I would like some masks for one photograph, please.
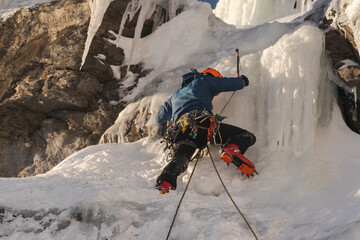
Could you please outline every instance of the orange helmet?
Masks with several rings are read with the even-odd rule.
[[[222,75],[216,70],[212,68],[208,68],[206,69],[199,73],[201,73],[205,75],[209,75],[214,77],[218,77],[222,78]]]

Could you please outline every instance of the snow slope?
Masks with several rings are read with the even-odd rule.
[[[227,187],[260,239],[334,239],[357,240],[360,235],[360,136],[349,130],[343,120],[335,99],[336,93],[326,56],[323,50],[323,33],[313,25],[296,22],[272,22],[249,28],[237,28],[229,26],[214,16],[208,4],[194,3],[192,7],[163,25],[147,38],[140,39],[133,51],[133,61],[144,61],[147,67],[154,69],[150,75],[139,80],[138,87],[126,98],[132,104],[119,115],[118,124],[112,131],[117,132],[128,112],[137,104],[149,103],[151,112],[155,113],[158,108],[181,82],[179,76],[192,68],[216,67],[224,76],[234,76],[236,72],[234,48],[240,48],[242,72],[250,78],[250,86],[236,93],[224,113],[228,118],[223,121],[253,131],[259,140],[246,154],[255,164],[260,175],[250,179],[241,176],[234,166],[228,166],[219,159],[217,146],[211,146],[211,153]],[[0,179],[0,239],[165,239],[178,203],[188,180],[194,164],[178,179],[178,188],[167,195],[161,195],[154,188],[155,180],[166,163],[162,144],[153,136],[134,143],[104,144],[89,147],[70,156],[49,172],[35,177]],[[209,157],[205,156],[200,160],[169,239],[254,239],[245,223],[229,200],[213,168]],[[214,101],[215,112],[219,112],[232,93],[217,96]],[[114,44],[127,44],[130,39],[119,39]],[[155,127],[152,119],[147,124],[147,128]],[[187,43],[190,35],[192,44]],[[189,34],[184,36],[184,29]]]

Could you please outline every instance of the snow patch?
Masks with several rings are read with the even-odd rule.
[[[349,26],[354,34],[354,38],[355,44],[358,50],[360,47],[360,2],[357,0],[332,0],[326,14],[328,19],[332,19],[333,21],[332,25],[333,27],[341,30],[346,33],[346,31],[340,26],[345,24]]]
[[[0,19],[3,21],[5,21],[12,16],[20,9],[24,7],[31,7],[37,4],[39,4],[54,1],[52,0],[1,0],[0,3]]]

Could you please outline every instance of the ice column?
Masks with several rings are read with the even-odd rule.
[[[283,0],[220,0],[219,1],[214,11],[217,16],[226,22],[226,23],[233,24],[238,27],[246,25],[255,25],[287,16],[298,13],[303,13],[310,10],[315,2],[311,0],[297,0],[295,1]]]
[[[273,46],[265,50],[261,58],[262,69],[261,78],[262,83],[267,84],[267,112],[268,118],[267,123],[268,143],[271,148],[284,147],[301,152],[308,151],[314,145],[317,122],[317,111],[318,87],[321,70],[320,67],[320,61],[322,54],[322,39],[323,35],[321,31],[314,27],[306,25],[290,35],[286,35],[282,38]]]

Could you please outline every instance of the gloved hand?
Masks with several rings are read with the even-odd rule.
[[[174,190],[173,186],[168,182],[166,181],[158,181],[156,185],[156,187],[160,192],[162,194],[169,193],[169,190]]]
[[[245,86],[248,86],[249,85],[249,81],[247,77],[245,75],[241,75],[240,78],[244,80],[245,84]]]

